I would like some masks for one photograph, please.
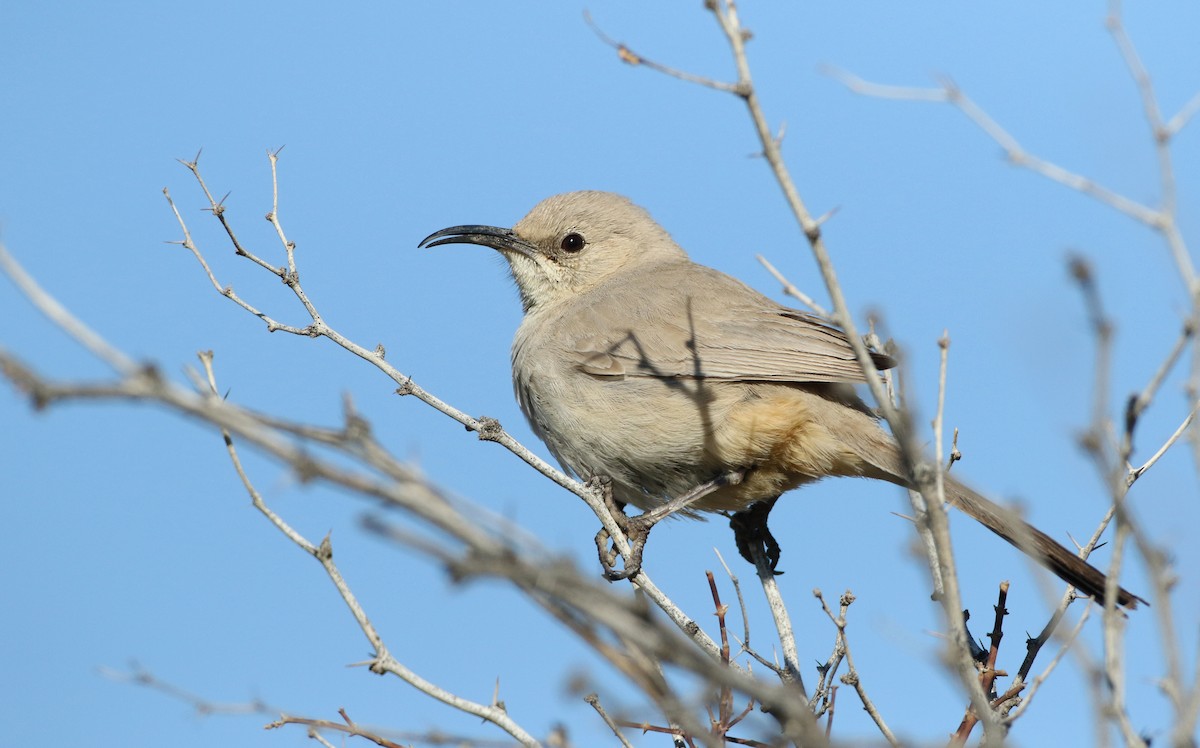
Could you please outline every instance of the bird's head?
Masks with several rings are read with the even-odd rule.
[[[429,247],[453,243],[467,243],[490,247],[501,252],[508,261],[526,311],[550,307],[586,292],[622,273],[637,272],[666,261],[686,259],[686,254],[646,212],[623,196],[605,192],[583,191],[557,195],[543,200],[511,229],[482,225],[455,226],[435,232],[421,242],[420,246]]]

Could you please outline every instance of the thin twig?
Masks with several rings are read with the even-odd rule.
[[[840,682],[854,688],[864,708],[888,743],[893,746],[899,746],[899,742],[866,692],[855,664],[846,633],[848,607],[857,599],[849,589],[839,597],[839,612],[837,616],[832,613],[820,590],[814,590],[813,594],[819,601],[825,613],[837,629],[837,637],[846,660],[848,671],[840,678]]]
[[[621,61],[632,66],[640,65],[674,78],[720,91],[737,93],[737,85],[724,82],[701,76],[696,75],[661,64],[637,54],[624,44],[616,41],[604,32],[595,22],[592,18],[590,13],[586,9],[583,14],[586,23],[603,43],[615,49]]]
[[[798,300],[819,316],[829,318],[829,313],[813,299],[793,284],[761,254],[757,254],[756,258],[782,286],[784,293]]]
[[[584,697],[584,701],[590,705],[598,713],[601,718],[617,738],[623,748],[633,748],[632,744],[627,740],[621,732],[619,727],[613,719],[604,709],[600,703],[598,695],[593,692]]]
[[[1183,129],[1200,109],[1200,93],[1197,93],[1165,124],[1163,129],[1165,134],[1169,137],[1176,135]]]
[[[1200,401],[1197,401],[1190,410],[1180,425],[1155,453],[1141,466],[1131,470],[1126,478],[1127,485],[1131,485],[1156,463],[1187,430],[1193,421],[1197,411],[1200,407]]]
[[[1005,717],[1005,723],[1010,724],[1019,718],[1027,710],[1034,695],[1040,687],[1049,677],[1076,640],[1092,610],[1092,606],[1085,606],[1076,624],[1064,638],[1062,644],[1046,667],[1029,685],[1019,706]],[[1025,676],[1029,673],[1025,663],[1032,665],[1033,659],[1027,656],[1016,681],[1010,690],[997,701],[1001,702],[1006,701],[1017,695],[1025,686]]]
[[[238,715],[278,713],[279,710],[258,699],[234,703],[218,703],[163,680],[150,671],[136,663],[132,663],[128,672],[105,667],[99,669],[100,674],[107,678],[130,683],[156,691],[176,700],[189,704],[198,715]]]
[[[924,102],[951,103],[1003,149],[1006,159],[1014,165],[1023,167],[1070,188],[1086,194],[1148,225],[1157,227],[1161,219],[1159,212],[1098,184],[1094,181],[1030,153],[1006,130],[950,80],[944,79],[938,88],[891,86],[872,83],[845,71],[827,66],[822,71],[854,92],[866,96]]]
[[[1195,323],[1190,319],[1184,322],[1180,333],[1167,356],[1142,391],[1130,399],[1126,407],[1123,442],[1121,446],[1121,453],[1127,462],[1133,451],[1133,432],[1142,414],[1150,405],[1167,376],[1181,358],[1183,352],[1194,337]]]

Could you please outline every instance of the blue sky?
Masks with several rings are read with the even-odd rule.
[[[411,399],[398,399],[383,376],[326,342],[275,334],[216,294],[187,252],[160,190],[168,186],[221,281],[279,320],[303,325],[303,312],[282,285],[229,253],[188,173],[174,161],[205,149],[200,165],[247,243],[281,263],[269,224],[270,176],[265,151],[282,146],[280,215],[297,249],[303,283],[330,323],[364,345],[385,344],[391,362],[463,411],[493,416],[544,456],[512,400],[507,351],[521,311],[500,259],[479,248],[415,249],[426,234],[455,223],[512,224],[542,197],[574,188],[620,191],[646,207],[694,257],[783,299],[753,255],[764,253],[796,283],[824,301],[817,273],[761,158],[740,101],[620,63],[583,22],[585,6],[607,33],[655,60],[721,80],[734,76],[723,38],[699,2],[653,8],[605,2],[545,4],[111,3],[7,3],[0,11],[0,239],[53,294],[117,346],[180,379],[198,350],[214,349],[219,380],[239,405],[337,424],[342,393],[350,393],[382,441],[449,490],[529,527],[557,551],[592,565],[594,520],[583,505],[505,453]],[[1087,537],[1106,507],[1103,487],[1074,439],[1089,417],[1094,346],[1064,259],[1071,251],[1091,258],[1116,329],[1112,409],[1145,384],[1176,337],[1188,301],[1160,238],[1108,207],[1004,163],[995,145],[949,106],[862,99],[817,72],[827,62],[881,82],[921,86],[947,74],[1031,150],[1142,202],[1159,198],[1154,154],[1131,79],[1103,26],[1104,4],[902,5],[891,3],[743,3],[756,82],[769,117],[786,125],[785,156],[813,212],[838,211],[824,229],[853,311],[877,311],[904,352],[911,395],[925,423],[935,404],[938,335],[952,335],[946,424],[961,429],[962,475],[990,494],[1022,502],[1033,522],[1057,537]],[[259,698],[290,712],[332,718],[342,706],[360,723],[498,735],[397,682],[344,666],[367,658],[368,648],[321,572],[253,512],[215,432],[157,409],[118,403],[75,404],[36,414],[6,386],[0,397],[0,502],[7,522],[0,644],[0,711],[12,744],[295,745],[304,736],[261,731],[262,717],[197,717],[186,705],[98,674],[137,661],[168,681],[221,703]],[[376,507],[298,482],[269,460],[247,460],[269,502],[312,538],[331,532],[342,568],[400,660],[465,697],[486,701],[498,676],[510,713],[540,736],[561,720],[579,745],[608,744],[605,728],[566,685],[579,674],[616,707],[624,684],[519,596],[496,584],[453,585],[428,561],[362,533],[358,520]],[[935,739],[956,727],[963,705],[935,659],[937,617],[894,487],[842,480],[802,489],[777,505],[772,524],[785,545],[783,585],[806,662],[827,657],[834,634],[809,592],[854,589],[850,640],[871,695],[898,734]],[[1196,467],[1185,448],[1172,451],[1134,487],[1132,506],[1153,539],[1171,550],[1180,574],[1175,611],[1190,662],[1200,601]],[[1012,579],[1004,663],[1014,671],[1023,655],[1022,632],[1039,630],[1048,613],[1032,573],[1004,543],[957,517],[953,528],[968,599],[982,637],[1000,579]],[[1200,90],[1192,3],[1129,7],[1126,21],[1169,116]],[[721,520],[659,528],[646,559],[660,585],[702,621],[711,607],[703,572],[735,552]],[[95,377],[107,373],[0,280],[1,342],[56,378]],[[1090,740],[1084,676],[1068,667],[1049,682],[1013,736],[1022,746]],[[1169,713],[1154,683],[1164,672],[1153,615],[1139,610],[1129,623],[1129,701],[1133,724],[1156,738]],[[1142,423],[1137,455],[1149,456],[1187,413],[1181,375],[1173,376]],[[1195,238],[1199,137],[1194,123],[1176,142],[1182,229]],[[839,709],[834,733],[849,738],[874,734],[856,708]],[[1150,591],[1136,565],[1126,586]]]

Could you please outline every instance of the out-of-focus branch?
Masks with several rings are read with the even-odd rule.
[[[160,678],[149,670],[137,663],[132,663],[127,671],[108,667],[99,668],[99,674],[112,680],[134,684],[163,694],[171,698],[188,704],[198,715],[234,715],[277,714],[279,710],[258,699],[242,702],[221,703],[206,698]]]
[[[1006,158],[1012,164],[1023,167],[1070,188],[1087,194],[1148,225],[1155,225],[1158,219],[1156,211],[1078,174],[1028,152],[1020,143],[989,114],[962,91],[952,80],[943,77],[938,88],[927,88],[886,85],[868,81],[852,73],[833,66],[822,66],[821,71],[855,93],[870,97],[920,102],[947,103],[953,105],[1002,148]]]
[[[82,346],[118,373],[127,376],[135,375],[139,368],[134,361],[110,344],[88,326],[69,312],[60,302],[42,288],[9,253],[4,245],[0,242],[0,270],[12,280],[23,294],[30,299],[35,308]]]
[[[1152,544],[1125,504],[1134,483],[1167,452],[1190,427],[1200,403],[1194,403],[1180,425],[1142,466],[1133,467],[1130,463],[1138,417],[1150,403],[1162,380],[1178,359],[1183,346],[1192,339],[1193,325],[1189,322],[1142,392],[1129,400],[1125,413],[1123,436],[1117,440],[1113,422],[1102,403],[1107,403],[1108,353],[1098,354],[1101,365],[1096,367],[1097,391],[1092,423],[1084,442],[1110,492],[1113,507],[1108,516],[1117,520],[1112,563],[1108,572],[1110,591],[1114,590],[1126,540],[1132,537],[1136,549],[1147,564],[1154,589],[1155,613],[1162,641],[1167,674],[1162,686],[1176,710],[1176,725],[1195,725],[1200,706],[1192,707],[1186,694],[1200,694],[1200,682],[1193,682],[1190,688],[1184,684],[1170,591],[1174,584],[1174,575],[1163,552]],[[1135,746],[1141,739],[1134,730],[1124,707],[1123,649],[1122,634],[1126,624],[1123,615],[1106,605],[1104,623],[1104,675],[1109,687],[1103,712],[1114,720],[1128,743]],[[1077,257],[1072,263],[1072,275],[1081,285],[1099,350],[1110,348],[1112,325],[1105,314],[1090,267],[1083,259]]]
[[[1185,321],[1172,349],[1145,387],[1135,397],[1131,397],[1127,404],[1124,416],[1124,436],[1121,446],[1121,452],[1127,463],[1133,450],[1132,437],[1138,420],[1154,399],[1167,376],[1181,359],[1183,352],[1193,340],[1196,326],[1191,319]]]
[[[1109,397],[1114,326],[1105,311],[1091,268],[1081,257],[1070,260],[1070,270],[1082,293],[1087,314],[1096,342],[1096,361],[1094,365],[1094,387],[1091,423],[1081,442],[1096,463],[1112,500],[1111,516],[1117,521],[1106,585],[1103,618],[1103,661],[1105,689],[1094,691],[1100,702],[1097,711],[1116,724],[1129,745],[1139,745],[1126,709],[1123,655],[1125,622],[1123,613],[1116,608],[1115,597],[1129,533],[1130,518],[1123,504],[1127,489],[1119,478],[1125,461],[1116,455],[1118,449],[1107,407]],[[1126,441],[1132,445],[1132,436]]]
[[[1189,253],[1176,224],[1173,178],[1164,177],[1163,187],[1170,187],[1169,192],[1164,192],[1164,204],[1157,209],[1138,202],[1083,176],[1029,152],[1018,141],[981,107],[972,100],[951,80],[944,78],[938,88],[925,88],[884,85],[867,81],[856,75],[832,66],[825,66],[821,70],[853,92],[872,97],[924,102],[949,103],[960,111],[1003,149],[1006,159],[1014,165],[1028,169],[1062,185],[1085,194],[1162,233],[1167,240],[1178,271],[1190,293],[1196,293],[1196,272]],[[1159,158],[1161,168],[1165,163],[1170,174],[1169,135],[1173,132],[1162,126],[1156,132],[1156,143],[1160,143]]]
[[[1163,129],[1164,134],[1170,138],[1177,134],[1183,129],[1200,110],[1200,93],[1197,93],[1167,122]]]
[[[343,710],[338,710],[343,717],[343,723],[329,723],[325,721],[291,715],[258,699],[241,702],[216,702],[162,679],[146,668],[134,662],[127,671],[110,668],[101,668],[99,673],[105,677],[143,687],[190,705],[198,715],[206,716],[213,715],[235,716],[240,715],[283,716],[267,726],[267,730],[287,724],[302,724],[310,726],[310,737],[317,737],[316,730],[327,729],[347,734],[356,734],[380,745],[419,744],[434,746],[451,745],[467,748],[507,748],[512,745],[511,741],[492,740],[437,731],[421,732],[400,731],[366,727],[351,722]],[[353,731],[345,729],[352,724]]]
[[[1143,111],[1150,129],[1158,162],[1160,185],[1159,221],[1154,227],[1160,231],[1171,250],[1190,293],[1194,296],[1200,291],[1191,257],[1177,222],[1177,190],[1172,153],[1170,148],[1173,132],[1164,124],[1157,98],[1151,79],[1131,39],[1125,31],[1120,0],[1110,0],[1106,24],[1133,78],[1143,105]]]

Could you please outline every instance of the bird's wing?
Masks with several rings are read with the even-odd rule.
[[[636,287],[589,305],[582,312],[587,321],[575,329],[588,330],[570,342],[580,370],[597,377],[698,378],[735,381],[800,382],[862,382],[865,378],[845,333],[813,315],[781,306],[730,277],[708,268],[689,263],[686,272],[663,273],[653,294],[640,292]],[[879,369],[894,365],[887,355],[871,353]]]

